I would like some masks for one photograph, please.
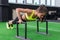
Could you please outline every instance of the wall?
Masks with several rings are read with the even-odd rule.
[[[60,0],[55,0],[55,5],[59,7],[60,7]]]

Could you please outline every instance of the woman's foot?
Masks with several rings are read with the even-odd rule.
[[[7,29],[10,29],[10,26],[7,21],[6,25]]]
[[[13,29],[13,24],[11,24],[10,27],[10,29]]]
[[[13,24],[6,23],[7,30],[8,29],[13,29]]]

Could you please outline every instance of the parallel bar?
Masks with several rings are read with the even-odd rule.
[[[18,23],[17,24],[16,30],[17,34],[17,38],[19,36],[19,32]]]
[[[27,22],[25,22],[25,39],[27,39]]]
[[[46,34],[48,34],[48,21],[46,19]]]
[[[37,32],[39,32],[39,21],[37,19]]]

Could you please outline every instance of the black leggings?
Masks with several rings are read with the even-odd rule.
[[[13,21],[13,22],[11,23],[16,24],[18,20],[18,17],[16,17]],[[22,18],[20,19],[24,22],[25,22],[27,21],[22,19]]]

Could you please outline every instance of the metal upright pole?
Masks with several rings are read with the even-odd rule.
[[[25,39],[27,39],[27,22],[25,22]]]
[[[37,20],[37,32],[39,32],[39,20]]]
[[[16,29],[17,35],[17,37],[19,37],[19,33],[18,22],[17,25]]]
[[[46,34],[48,34],[48,21],[46,19]]]

